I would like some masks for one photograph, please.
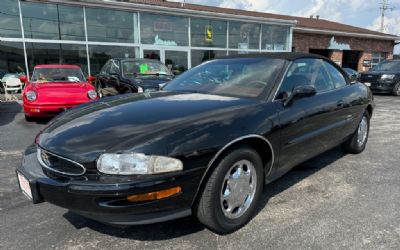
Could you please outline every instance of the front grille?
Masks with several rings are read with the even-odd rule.
[[[373,83],[378,81],[381,77],[380,75],[364,74],[362,74],[360,80],[362,82],[368,82]]]
[[[78,176],[82,175],[86,172],[86,168],[82,165],[78,163],[68,159],[49,152],[45,150],[38,148],[37,154],[40,164],[46,169],[56,173],[68,176]]]

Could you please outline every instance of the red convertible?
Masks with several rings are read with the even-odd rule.
[[[90,76],[86,80],[80,67],[72,65],[37,65],[34,69],[32,76],[29,83],[24,75],[20,77],[21,82],[26,82],[26,86],[23,92],[23,104],[26,120],[29,121],[36,117],[52,117],[65,110],[90,101],[98,99],[97,93],[94,88],[90,83],[94,78]]]

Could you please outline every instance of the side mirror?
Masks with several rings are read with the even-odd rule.
[[[87,76],[87,81],[90,83],[94,82],[96,79],[96,77],[92,76],[88,75],[90,76]]]
[[[284,106],[288,106],[292,101],[294,98],[299,97],[307,97],[315,95],[317,91],[316,90],[314,86],[310,85],[302,85],[294,88],[292,92],[286,99],[284,102]]]
[[[26,83],[27,81],[27,77],[25,75],[21,75],[20,77],[19,75],[19,79],[22,83]]]
[[[353,75],[349,75],[349,78],[350,82],[354,82],[358,80],[358,78],[356,74],[351,74]]]

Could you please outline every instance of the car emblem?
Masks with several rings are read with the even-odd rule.
[[[50,166],[50,162],[49,157],[44,151],[41,151],[41,156],[43,163],[44,163],[48,166]]]

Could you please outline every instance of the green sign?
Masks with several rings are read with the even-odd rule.
[[[141,64],[140,67],[140,73],[143,74],[147,72],[148,70],[148,65],[146,64]]]

